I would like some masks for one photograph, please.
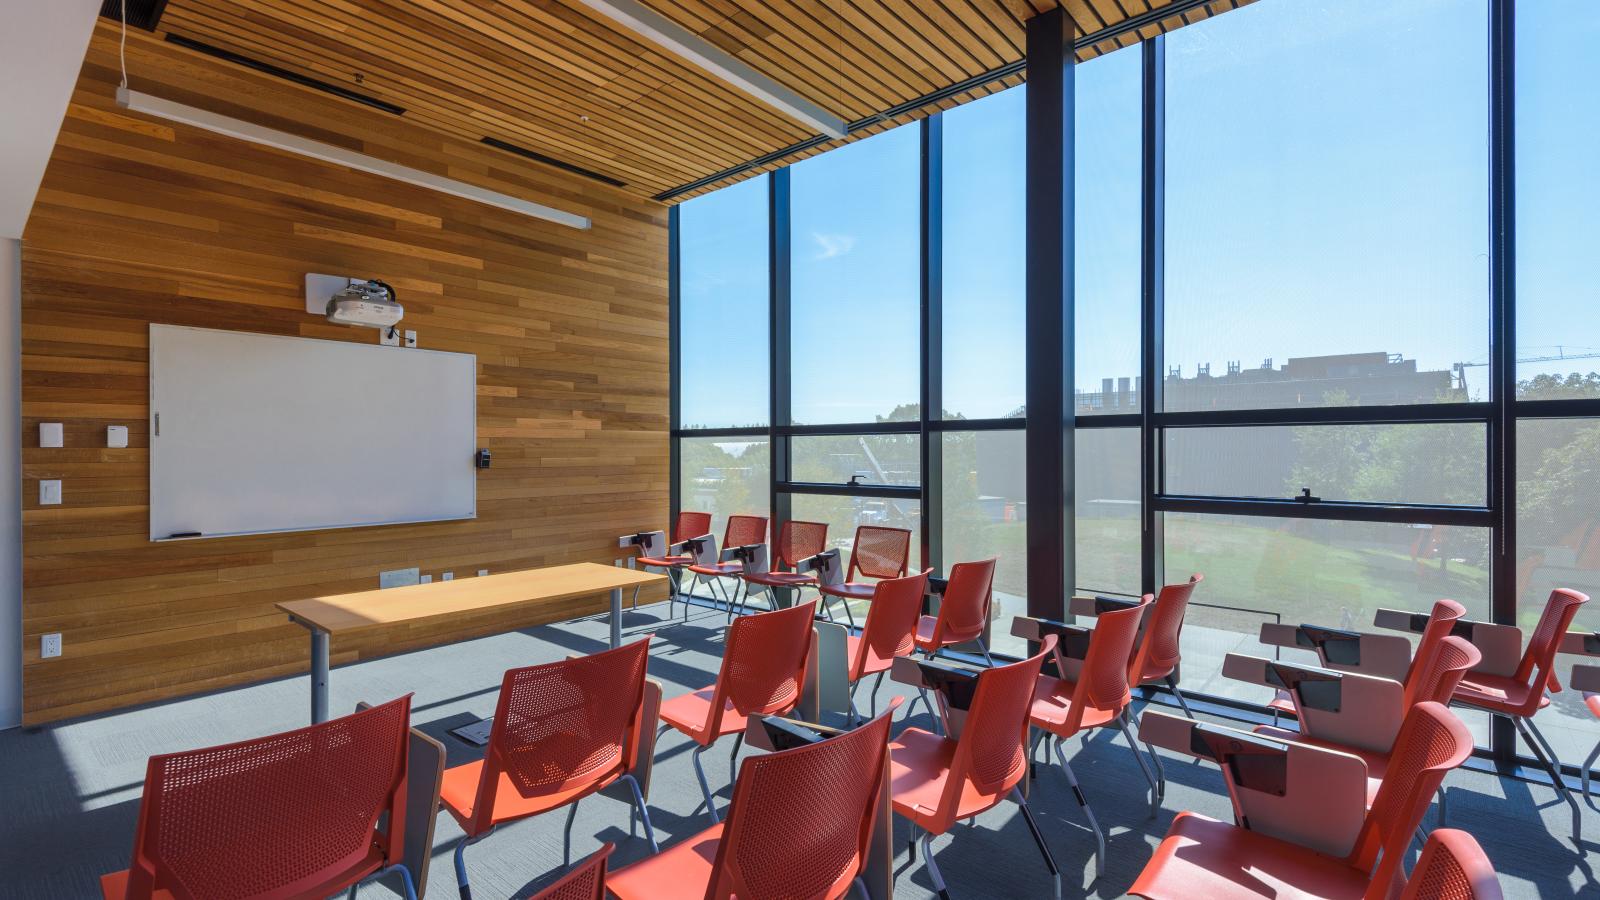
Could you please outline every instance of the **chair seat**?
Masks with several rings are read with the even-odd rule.
[[[916,647],[923,650],[937,650],[975,640],[981,637],[982,633],[981,629],[969,635],[957,635],[948,633],[942,636],[941,640],[935,641],[934,636],[938,620],[936,616],[922,615],[918,620],[914,642]]]
[[[663,849],[659,853],[607,874],[606,887],[608,894],[622,900],[645,898],[652,900],[703,900],[713,877],[715,860],[724,825],[720,823]]]
[[[819,590],[824,594],[846,599],[863,600],[870,600],[874,595],[876,588],[875,584],[856,582],[845,582],[831,585],[820,585]]]
[[[744,576],[747,581],[754,583],[775,587],[798,587],[814,585],[817,580],[814,575],[801,573],[772,571],[764,573],[755,573]]]
[[[622,774],[619,766],[616,771],[598,780],[585,778],[581,784],[531,796],[523,796],[509,774],[501,773],[494,794],[491,824],[498,824],[540,814],[566,805],[601,789],[615,781]],[[439,801],[469,834],[483,765],[483,759],[447,769],[443,775]]]
[[[982,813],[998,804],[1011,788],[996,794],[983,794],[966,785],[953,813],[942,815],[938,807],[949,777],[957,742],[918,728],[906,728],[890,745],[890,771],[892,803],[895,813],[914,822],[934,834],[942,834],[957,820]]]
[[[1078,729],[1068,730],[1066,724],[1072,709],[1071,699],[1075,689],[1075,683],[1049,675],[1041,674],[1036,679],[1029,720],[1036,726],[1046,730],[1059,737],[1069,737],[1083,730],[1102,726],[1115,720],[1119,712],[1095,707],[1085,707]]]
[[[1385,775],[1390,759],[1389,754],[1307,737],[1295,731],[1269,726],[1258,726],[1253,731],[1257,734],[1277,740],[1288,741],[1356,755],[1367,764],[1367,788],[1366,805],[1370,809]]]
[[[734,560],[706,566],[698,565],[691,565],[687,566],[688,571],[706,576],[717,577],[738,576],[742,571],[742,562]]]
[[[640,557],[635,560],[637,564],[644,567],[667,568],[680,568],[693,563],[693,557],[685,555],[680,556],[654,557]]]
[[[711,686],[662,702],[659,713],[661,720],[701,744],[708,745],[723,735],[743,731],[746,726],[746,717],[725,701],[719,730],[713,735],[707,732],[715,686]]]
[[[1273,699],[1268,702],[1267,707],[1292,716],[1298,715],[1292,697],[1288,691],[1281,689],[1276,689]]]
[[[102,893],[104,900],[125,900],[129,875],[129,869],[121,871],[102,875],[100,881]],[[152,894],[152,900],[175,900],[174,895],[164,889],[157,889]]]
[[[1313,900],[1359,900],[1371,881],[1369,875],[1339,860],[1294,844],[1191,813],[1180,813],[1128,893],[1153,900],[1260,898],[1264,900]]]
[[[1600,693],[1585,693],[1584,697],[1584,701],[1591,714],[1600,719]]]
[[[1508,715],[1528,715],[1549,705],[1549,697],[1533,686],[1506,676],[1470,672],[1461,679],[1452,697],[1452,701]],[[1536,689],[1538,693],[1536,705],[1531,702]]]
[[[386,862],[377,846],[371,846],[364,855],[356,859],[343,873],[332,876],[328,881],[314,885],[298,884],[302,889],[287,894],[285,887],[261,896],[326,896],[343,893],[344,889],[356,884],[382,869]],[[104,900],[126,900],[130,873],[128,869],[100,876],[100,886]],[[176,896],[166,889],[157,889],[150,895],[153,900],[176,900]]]
[[[892,669],[893,659],[871,658],[862,661],[860,671],[856,670],[861,638],[851,634],[847,638],[846,657],[848,670],[847,675],[848,681],[854,682],[863,677]]]

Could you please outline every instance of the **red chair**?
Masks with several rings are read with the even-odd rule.
[[[1153,900],[1261,898],[1314,897],[1329,900],[1381,900],[1396,893],[1404,876],[1402,861],[1431,798],[1447,772],[1471,755],[1472,737],[1465,725],[1443,705],[1426,701],[1410,709],[1396,744],[1392,769],[1362,823],[1351,850],[1342,859],[1272,835],[1187,812],[1179,815],[1128,893]],[[1240,790],[1230,775],[1227,784],[1237,812],[1241,805]],[[1305,819],[1314,820],[1319,811],[1308,808]]]
[[[1451,829],[1439,829],[1431,832],[1399,900],[1502,900],[1502,891],[1495,871],[1481,847],[1468,832]]]
[[[606,876],[608,860],[616,845],[608,841],[597,851],[557,881],[536,894],[528,896],[527,900],[606,900],[607,894]]]
[[[719,561],[708,565],[691,564],[685,568],[695,577],[690,590],[704,580],[709,586],[721,588],[730,619],[738,596],[738,588],[743,568],[742,562],[727,557],[737,547],[766,543],[768,520],[765,516],[733,515],[727,520]],[[735,581],[735,590],[730,594],[721,581],[730,578]]]
[[[328,895],[393,872],[400,874],[406,898],[416,899],[413,876],[402,862],[407,784],[410,698],[410,694],[385,704],[305,728],[228,745],[149,757],[130,869],[102,876],[101,887],[105,900],[232,897],[281,898]]]
[[[1071,672],[1067,659],[1068,644],[1088,643],[1075,679],[1068,680],[1055,674],[1041,673],[1036,678],[1030,714],[1031,725],[1040,730],[1039,738],[1052,737],[1055,755],[1096,838],[1095,869],[1097,879],[1104,866],[1105,836],[1064,754],[1063,741],[1088,730],[1110,726],[1120,729],[1151,788],[1153,801],[1159,788],[1130,732],[1125,715],[1133,699],[1127,677],[1127,662],[1140,625],[1150,603],[1148,597],[1136,606],[1101,613],[1093,631],[1069,626],[1060,629],[1053,654],[1058,674]]]
[[[1553,748],[1534,725],[1533,716],[1551,702],[1548,693],[1558,692],[1561,688],[1554,669],[1555,655],[1577,611],[1590,598],[1574,590],[1558,589],[1553,591],[1515,670],[1508,676],[1472,671],[1462,678],[1454,693],[1453,704],[1484,711],[1512,722],[1550,776],[1559,796],[1570,805],[1574,839],[1581,837],[1581,814],[1579,805],[1561,774],[1561,764]]]
[[[1163,681],[1176,699],[1187,717],[1194,718],[1177,684],[1176,672],[1181,660],[1181,633],[1190,599],[1195,589],[1205,578],[1200,574],[1193,574],[1187,582],[1167,585],[1161,588],[1130,663],[1129,686],[1135,688]]]
[[[660,708],[663,735],[669,728],[680,731],[698,745],[690,756],[713,824],[720,821],[700,759],[701,754],[725,734],[737,734],[730,760],[730,768],[736,762],[748,716],[780,715],[790,711],[799,700],[810,655],[814,652],[815,639],[812,624],[817,602],[813,602],[739,618],[727,628],[723,658],[717,680],[712,686],[665,701]]]
[[[680,588],[681,570],[693,562],[693,557],[686,555],[669,555],[661,557],[638,557],[635,562],[643,568],[659,568],[665,570],[670,581],[668,618],[671,618]],[[669,540],[671,544],[679,544],[689,539],[710,534],[712,514],[703,512],[680,511],[676,518]],[[636,586],[633,596],[633,607],[637,606],[639,590]]]
[[[911,532],[906,529],[865,525],[857,527],[845,582],[820,586],[825,611],[828,596],[843,600],[848,622],[854,627],[853,615],[849,605],[851,600],[870,600],[874,590],[873,584],[856,580],[861,576],[877,579],[905,577],[908,569]]]
[[[891,707],[884,714],[847,733],[806,746],[745,759],[741,765],[726,823],[715,825],[653,857],[637,862],[613,874],[607,887],[618,900],[727,900],[731,898],[792,898],[796,900],[832,900],[847,895],[866,864],[885,773]]]
[[[876,674],[870,716],[876,716],[876,691],[896,658],[910,655],[914,649],[914,639],[930,569],[916,575],[877,582],[872,601],[860,636],[847,636],[847,678],[850,684],[851,710],[852,717],[860,717],[854,707],[855,694],[865,676]]]
[[[932,838],[947,833],[958,820],[978,815],[996,806],[1009,795],[1020,805],[1025,821],[1053,877],[1056,897],[1060,897],[1060,872],[1018,786],[1028,771],[1029,712],[1035,680],[1045,657],[1054,651],[1055,635],[1044,638],[1039,654],[1015,664],[985,669],[977,676],[976,690],[958,738],[953,739],[915,728],[906,728],[890,746],[892,804],[895,813],[908,820],[912,825],[911,856],[920,840],[932,884],[943,900],[950,898],[931,851]]]
[[[748,584],[757,584],[773,589],[786,588],[794,590],[798,600],[800,588],[817,585],[817,578],[812,574],[797,572],[798,563],[823,551],[826,547],[827,524],[818,522],[788,521],[782,525],[775,548],[772,567],[768,572],[743,574],[743,580]]]
[[[983,641],[983,635],[988,622],[992,600],[992,586],[997,560],[993,557],[982,561],[958,563],[951,567],[937,616],[921,616],[917,624],[915,646],[930,656],[941,649],[971,642],[976,643],[987,663],[993,667],[993,661]]]
[[[570,833],[578,802],[618,781],[627,782],[653,850],[657,847],[643,795],[633,772],[636,745],[650,725],[642,720],[649,641],[648,637],[622,647],[558,662],[509,670],[505,673],[484,759],[445,770],[440,801],[465,832],[453,855],[460,897],[470,900],[470,887],[463,856],[467,847],[491,835],[500,825],[570,806],[566,827],[566,851],[570,854]]]

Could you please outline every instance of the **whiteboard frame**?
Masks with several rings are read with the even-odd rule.
[[[477,475],[473,479],[472,515],[450,516],[273,529],[211,533],[192,536],[157,536],[155,526],[155,504],[152,490],[157,451],[156,364],[152,337],[157,329],[240,334],[289,342],[341,343],[373,348],[388,352],[421,353],[471,357],[476,374],[476,354],[416,348],[409,348],[279,334],[167,324],[150,322],[147,331],[148,386],[147,433],[148,454],[147,479],[149,542],[154,543],[169,543],[261,535],[288,534],[472,520],[478,519]],[[475,374],[472,395],[473,444],[477,447],[478,399],[477,380]]]

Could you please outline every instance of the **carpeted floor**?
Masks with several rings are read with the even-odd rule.
[[[242,739],[306,724],[308,680],[303,676],[36,729],[0,733],[0,898],[97,898],[97,876],[127,864],[147,756]],[[1176,812],[1187,809],[1226,818],[1230,811],[1215,767],[1164,756],[1170,784],[1161,814],[1148,817],[1144,782],[1126,745],[1103,734],[1069,747],[1074,768],[1108,835],[1107,870],[1091,884],[1093,842],[1058,768],[1046,769],[1031,802],[1064,875],[1065,896],[1117,897],[1129,887]],[[493,713],[502,670],[603,649],[607,630],[603,617],[569,622],[338,668],[331,675],[331,709],[345,712],[361,700],[379,701],[414,691],[413,722],[445,743],[452,765],[477,758],[482,752],[448,734],[450,729]],[[1568,814],[1549,788],[1458,771],[1447,780],[1451,825],[1473,831],[1495,863],[1508,897],[1600,897],[1592,853],[1600,848],[1600,811],[1584,810],[1589,839],[1578,849],[1568,835]],[[1004,804],[933,844],[953,897],[1048,897],[1051,886],[1044,865],[1015,806]],[[563,813],[509,825],[467,852],[474,893],[480,900],[525,895],[561,871]],[[649,674],[665,683],[668,697],[712,683],[720,655],[723,615],[697,608],[689,622],[663,622],[664,604],[625,614],[626,634],[656,633]],[[649,804],[659,840],[664,846],[708,825],[683,738],[671,732],[661,741]],[[613,865],[627,863],[649,852],[645,841],[628,839],[628,807],[622,802],[599,796],[581,803],[573,833],[575,860],[609,839],[619,844]],[[456,897],[450,856],[460,832],[448,816],[440,816],[427,895],[437,898]],[[906,825],[897,820],[897,897],[918,898],[932,895],[925,867],[905,856]],[[707,752],[707,771],[724,807],[730,794],[725,752]],[[372,886],[362,896],[389,896],[386,887]]]

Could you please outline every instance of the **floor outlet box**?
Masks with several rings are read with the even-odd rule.
[[[56,658],[62,656],[62,637],[60,632],[42,635],[40,654],[42,659]]]

